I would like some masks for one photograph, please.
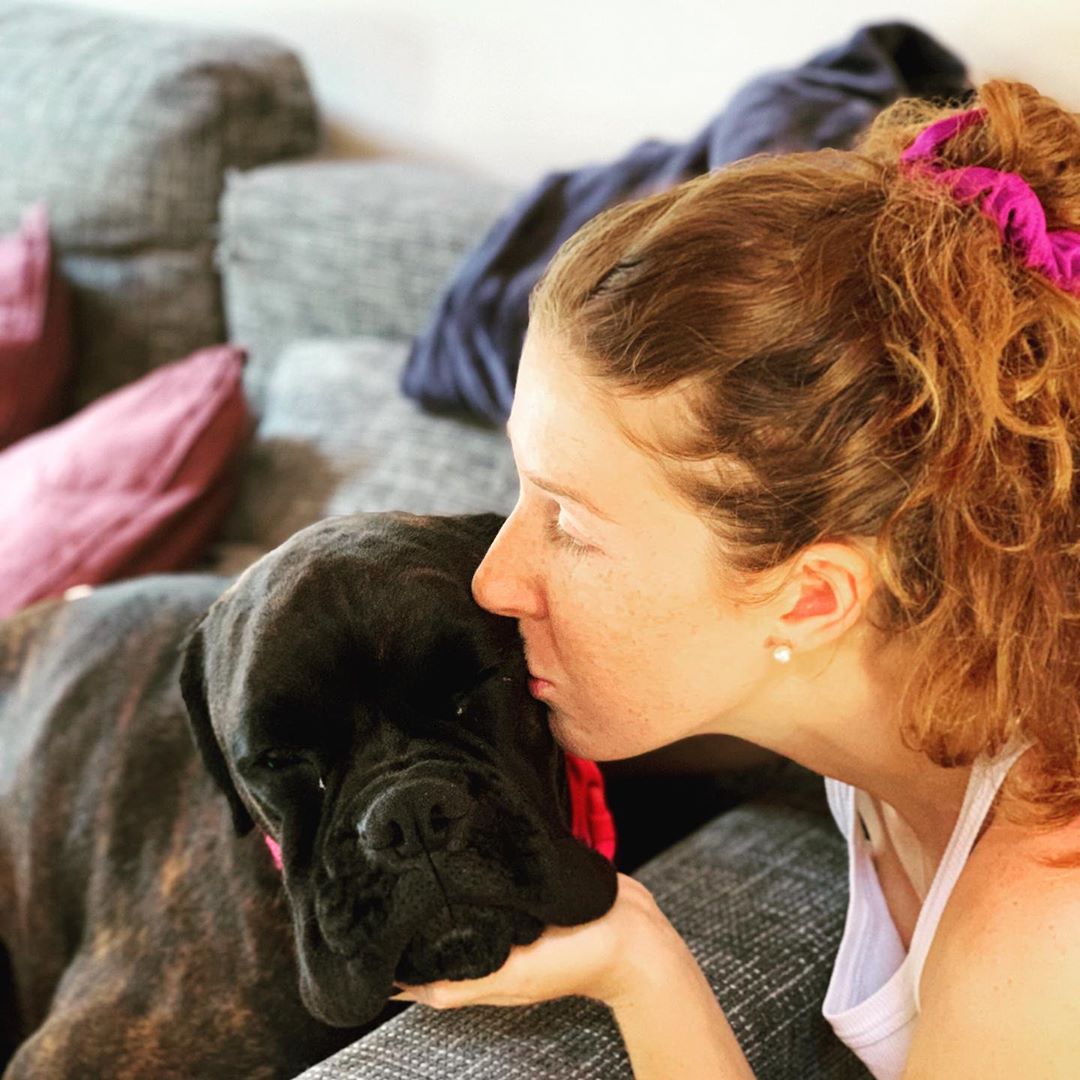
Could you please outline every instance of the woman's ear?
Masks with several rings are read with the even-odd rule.
[[[778,639],[789,643],[796,652],[804,652],[834,641],[861,617],[875,588],[872,554],[861,541],[825,542],[811,545],[797,557],[782,596],[775,634]]]

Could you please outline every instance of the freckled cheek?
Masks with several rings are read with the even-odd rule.
[[[648,640],[649,626],[647,614],[601,593],[577,597],[572,609],[564,611],[562,620],[552,625],[566,672],[575,681],[609,689],[632,677],[641,675],[639,669],[652,653]]]

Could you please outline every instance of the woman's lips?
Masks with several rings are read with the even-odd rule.
[[[528,678],[528,687],[529,691],[535,698],[542,699],[553,685],[550,681],[534,677]]]

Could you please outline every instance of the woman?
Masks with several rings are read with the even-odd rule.
[[[599,215],[563,246],[534,292],[509,429],[521,483],[520,499],[473,579],[479,604],[519,620],[536,696],[548,703],[553,734],[569,752],[601,761],[637,755],[699,733],[733,734],[823,774],[835,817],[869,874],[849,916],[823,1012],[877,1077],[1074,1076],[1080,1056],[1080,669],[1080,477],[1080,120],[1025,84],[994,80],[962,111],[906,99],[883,112],[853,150],[756,157]],[[588,926],[551,929],[486,979],[409,988],[401,997],[434,1005],[521,1004],[581,993],[611,1005],[638,1078],[753,1076],[704,974],[644,887],[623,874],[613,910]]]

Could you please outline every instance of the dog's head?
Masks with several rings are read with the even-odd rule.
[[[532,943],[547,924],[572,925],[596,919],[612,906],[617,888],[613,865],[570,834],[564,758],[548,730],[546,708],[528,694],[525,662],[515,622],[481,610],[470,595],[471,576],[502,522],[494,515],[442,518],[371,514],[328,519],[300,532],[248,569],[207,612],[187,642],[180,684],[203,760],[229,799],[239,834],[257,826],[279,843],[297,945],[303,1002],[313,1014],[330,1024],[360,1025],[381,1012],[395,979],[409,983],[483,976],[501,967],[512,945]]]

